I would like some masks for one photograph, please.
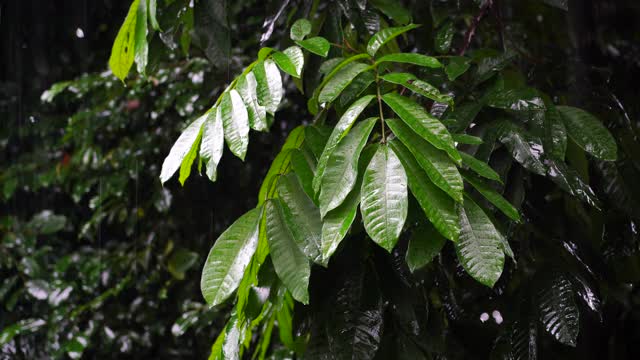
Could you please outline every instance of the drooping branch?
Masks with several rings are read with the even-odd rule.
[[[481,20],[487,12],[487,11],[491,9],[494,3],[494,0],[486,0],[482,5],[477,15],[475,16],[466,32],[465,37],[464,43],[459,53],[460,56],[463,56],[470,45],[472,39]]]

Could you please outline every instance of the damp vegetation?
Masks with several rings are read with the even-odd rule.
[[[633,20],[640,7],[632,1],[579,2],[554,0],[501,1],[325,0],[240,1],[212,0],[127,0],[101,29],[110,29],[89,72],[70,72],[36,96],[19,94],[4,105],[9,115],[24,116],[23,103],[33,105],[31,120],[3,130],[2,201],[0,257],[0,359],[27,358],[364,359],[620,359],[640,357],[640,237],[636,226],[640,218],[638,117],[640,112],[635,85],[640,74],[640,30]],[[76,38],[92,37],[88,30],[76,29]]]

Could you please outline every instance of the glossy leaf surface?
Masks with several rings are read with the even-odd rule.
[[[185,128],[172,147],[169,153],[163,163],[160,178],[161,182],[164,183],[180,168],[183,161],[198,139],[200,138],[202,126],[208,116],[204,115],[194,121]]]
[[[109,61],[109,66],[114,75],[124,82],[125,79],[134,61],[135,55],[135,37],[138,9],[140,0],[134,0],[131,5],[123,23],[118,32],[113,44]]]
[[[572,140],[587,152],[596,157],[603,160],[613,161],[617,159],[617,146],[613,137],[600,121],[591,114],[581,109],[568,106],[556,106],[562,117],[568,133]]]
[[[376,64],[387,62],[392,62],[410,64],[431,68],[440,68],[443,66],[438,59],[430,56],[414,53],[393,53],[381,57],[377,59]]]
[[[413,272],[429,264],[440,252],[446,243],[446,239],[437,231],[431,223],[424,223],[414,229],[410,239],[407,251],[405,258],[410,270]]]
[[[365,64],[356,62],[353,62],[348,64],[338,71],[326,84],[319,93],[318,100],[320,103],[331,102],[336,99],[345,88],[352,82],[355,77],[369,68],[369,66]]]
[[[211,181],[215,181],[217,177],[217,168],[223,153],[224,137],[222,121],[220,114],[220,110],[216,108],[213,108],[204,115],[207,117],[203,125],[202,132],[202,140],[199,154],[206,167],[206,173]]]
[[[394,27],[386,28],[378,32],[372,36],[367,45],[367,53],[373,57],[382,46],[396,37],[406,32],[419,27],[419,25],[414,24],[410,24],[402,27]]]
[[[227,145],[233,154],[244,160],[248,146],[249,140],[249,126],[248,113],[240,94],[235,90],[231,90],[230,92],[223,95],[220,105],[220,112],[224,129],[224,135]]]

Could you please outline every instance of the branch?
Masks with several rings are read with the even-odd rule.
[[[472,22],[465,35],[465,41],[463,46],[459,53],[460,56],[463,56],[470,45],[472,39],[475,34],[477,26],[482,18],[486,13],[493,5],[493,0],[486,0],[481,7],[479,13],[473,18]]]

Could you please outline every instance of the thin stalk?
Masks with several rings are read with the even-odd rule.
[[[381,123],[381,127],[382,143],[386,143],[385,126],[383,111],[382,106],[382,101],[380,91],[380,86],[378,69],[376,67],[375,75],[376,73],[376,82],[377,98],[379,110],[380,119]]]

